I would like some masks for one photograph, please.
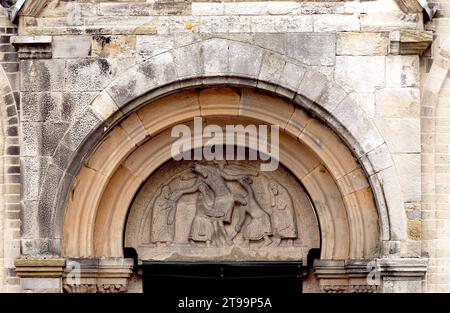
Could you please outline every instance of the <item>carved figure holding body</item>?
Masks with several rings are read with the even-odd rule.
[[[232,239],[242,230],[244,239],[249,243],[249,241],[256,241],[264,239],[264,245],[270,245],[273,241],[268,237],[272,234],[270,218],[269,214],[262,209],[256,198],[253,190],[251,186],[253,182],[248,176],[240,180],[240,183],[247,192],[246,203],[239,206],[238,221],[233,232],[231,233],[229,238]],[[247,214],[250,216],[251,220],[244,225]]]

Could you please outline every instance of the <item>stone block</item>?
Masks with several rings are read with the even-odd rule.
[[[286,39],[288,34],[276,33],[254,33],[251,40],[253,44],[264,48],[281,54],[285,54],[286,52],[287,39]]]
[[[420,90],[417,88],[395,88],[393,89],[381,89],[376,92],[376,117],[393,118],[420,118]]]
[[[336,46],[336,36],[333,34],[299,34],[289,33],[286,38],[286,55],[307,65],[315,65],[330,66],[335,64]]]
[[[170,36],[152,35],[154,36],[144,35],[137,35],[136,38],[136,50],[137,54],[145,56],[151,56],[159,54],[168,51],[174,47],[174,42],[172,37]]]
[[[349,96],[351,97],[353,101],[359,105],[363,110],[365,112],[366,116],[370,118],[374,118],[376,114],[376,110],[375,97],[374,93],[351,93]]]
[[[88,105],[98,96],[98,92],[68,92],[63,94],[62,111],[62,120],[70,123],[80,118]]]
[[[345,31],[349,32],[354,31],[360,31],[360,23],[358,15],[340,15],[322,14],[324,15],[319,14],[314,16],[314,32],[336,32]]]
[[[419,153],[414,154],[410,153],[408,154],[393,154],[394,161],[397,171],[405,202],[421,202],[421,157]]]
[[[281,55],[277,53],[265,52],[264,55],[261,66],[258,79],[261,81],[277,84],[281,76],[286,63],[286,59]],[[291,77],[284,76],[288,79]]]
[[[386,56],[386,87],[416,87],[420,85],[419,60],[419,56],[415,55],[409,56],[404,55],[402,56]]]
[[[62,60],[37,60],[34,59],[28,60],[21,61],[21,65],[20,69],[21,75],[21,91],[37,91],[41,92],[46,91],[59,91],[64,89],[65,73],[65,62]]]
[[[101,119],[106,120],[110,117],[116,112],[118,111],[118,107],[106,91],[102,91],[94,100],[90,105],[92,109]]]
[[[317,101],[324,93],[328,86],[328,81],[326,76],[320,73],[310,71],[305,74],[297,92],[301,95],[307,98],[312,101]]]
[[[42,129],[41,127],[42,134],[42,138],[40,150],[40,154],[43,156],[52,156],[61,139],[64,135],[68,127],[68,123],[54,122],[47,122],[42,124]]]
[[[111,78],[112,70],[110,62],[105,59],[81,59],[75,60],[67,61],[67,80],[66,78],[67,88],[70,91],[90,91],[101,90],[105,88]]]
[[[21,143],[22,143],[21,156],[36,156],[40,155],[41,151],[42,135],[41,137],[42,127],[42,122],[23,122],[21,126],[22,130]]]
[[[336,59],[335,78],[336,82],[348,90],[353,90],[357,92],[372,92],[376,89],[385,86],[385,57],[381,56],[338,56]]]
[[[178,79],[175,67],[172,53],[168,52],[156,56],[143,63],[139,64],[123,74],[122,74],[120,79],[114,81],[107,89],[108,92],[119,108],[120,108],[131,100],[158,86],[163,86]]]
[[[257,47],[247,44],[236,42],[231,41],[229,45],[229,71],[231,74],[235,74],[239,76],[250,77],[255,78],[258,76],[261,65],[263,55],[263,51],[261,48]]]
[[[81,58],[88,57],[91,52],[91,37],[89,36],[76,35],[72,36],[68,35],[62,36],[53,36],[52,52],[53,58]]]
[[[409,119],[387,118],[385,119],[377,119],[376,124],[385,140],[391,153],[420,153],[421,149],[420,138],[420,119]]]
[[[336,47],[336,54],[340,56],[344,55],[355,56],[385,55],[388,53],[389,38],[387,34],[383,32],[377,33],[361,32],[363,33],[355,32],[340,32],[336,34],[337,38]]]
[[[346,97],[336,108],[333,113],[337,120],[341,122],[342,125],[346,125],[347,131],[349,131],[360,146],[362,150],[357,150],[353,152],[358,156],[374,149],[383,143],[383,139],[374,124],[373,121],[366,117],[362,110],[350,97]]]
[[[284,86],[284,87],[293,91],[297,91],[300,84],[307,70],[305,67],[295,64],[291,62],[286,62],[286,63],[281,73],[279,80],[279,85]]]
[[[62,100],[63,101],[62,93],[48,92],[21,92],[21,115],[22,121],[27,122],[61,121]]]
[[[329,82],[328,87],[325,91],[320,98],[318,102],[321,106],[323,108],[330,112],[331,112],[344,100],[347,95],[347,94],[344,89],[339,86],[335,83]]]
[[[195,77],[199,76],[202,70],[200,63],[200,59],[199,46],[197,45],[190,45],[192,46],[182,47],[173,50],[174,61],[177,74],[179,78],[188,78]]]
[[[218,75],[222,74],[227,73],[228,69],[229,61],[229,41],[225,40],[217,39],[212,39],[214,40],[209,40],[202,43],[200,49],[200,54],[203,71],[206,75]]]
[[[124,57],[134,57],[136,49],[136,36],[115,35],[113,36],[95,35],[92,39],[92,47],[91,56],[96,57],[104,58],[117,56]]]
[[[68,148],[75,151],[84,140],[85,140],[89,133],[93,131],[101,122],[100,118],[88,107],[83,113],[81,117],[72,124],[69,128],[62,141]]]

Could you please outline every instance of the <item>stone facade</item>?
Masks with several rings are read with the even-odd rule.
[[[222,117],[226,121],[257,121],[281,126],[281,162],[302,185],[315,210],[322,230],[320,257],[309,264],[314,282],[303,290],[330,292],[401,292],[450,291],[450,269],[446,255],[448,232],[446,209],[449,205],[449,112],[446,93],[448,67],[446,1],[436,1],[430,7],[437,12],[431,22],[416,0],[328,1],[56,1],[37,0],[9,8],[1,19],[1,54],[2,147],[0,227],[0,291],[14,291],[21,289],[29,291],[114,292],[140,290],[137,272],[122,250],[131,247],[147,257],[153,253],[138,247],[150,243],[134,241],[145,227],[137,226],[144,213],[133,207],[139,189],[159,177],[155,170],[170,159],[170,126],[190,122],[198,115],[210,122]],[[300,230],[306,248],[318,248],[315,227]],[[375,271],[381,279],[375,286],[366,279]],[[82,280],[74,284],[71,274]],[[307,252],[301,256],[307,262]]]

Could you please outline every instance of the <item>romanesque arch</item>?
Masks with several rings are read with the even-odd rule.
[[[291,102],[289,109],[283,113],[279,108],[272,109],[256,108],[250,115],[259,117],[267,122],[277,121],[285,125],[296,106],[313,114],[323,123],[329,126],[350,149],[341,149],[357,160],[371,188],[378,212],[380,231],[380,240],[399,240],[405,238],[405,219],[403,205],[394,195],[399,193],[399,184],[394,180],[384,180],[383,176],[392,168],[392,161],[387,153],[382,153],[386,148],[383,140],[376,128],[364,115],[358,104],[353,102],[342,88],[319,73],[307,70],[300,64],[283,56],[256,46],[223,39],[212,39],[179,48],[156,56],[132,68],[110,84],[90,105],[104,120],[90,139],[81,146],[79,151],[68,167],[67,173],[77,173],[83,160],[78,158],[86,156],[106,133],[117,133],[115,126],[127,116],[128,123],[137,116],[131,113],[161,97],[184,89],[203,86],[230,86],[249,87],[270,92]],[[64,240],[64,254],[76,256],[95,256],[93,229],[82,231],[72,229],[81,236],[88,236],[81,240],[71,238],[72,227],[64,226],[66,230]],[[178,121],[189,119],[199,113],[189,107],[179,106],[173,114],[161,116],[160,120],[146,136],[150,136]],[[110,162],[101,162],[108,166],[107,173],[100,175],[104,184],[108,182],[118,165],[118,160],[129,154],[143,140],[146,133],[138,128],[132,132],[140,140],[128,142],[128,146],[115,150],[120,157]],[[71,175],[66,174],[65,190],[61,190],[59,199],[55,203],[53,222],[56,232],[61,230],[66,199],[74,199],[76,193],[68,191],[71,186]],[[335,160],[337,154],[317,152],[336,179],[349,174],[340,168],[343,161]],[[95,193],[91,190],[89,194],[94,204],[89,214],[92,221],[84,224],[92,228],[104,188],[100,188]],[[96,174],[91,167],[81,167],[80,175],[76,181],[75,186],[90,186],[80,182],[84,175],[90,177]],[[222,107],[211,108],[212,112],[231,115],[237,113],[227,104]],[[66,213],[66,224],[77,224],[80,212],[72,213],[70,208]],[[117,256],[118,250],[102,252],[103,256],[113,255]],[[76,242],[86,244],[83,248],[72,248]],[[216,57],[210,58],[205,52],[210,53],[212,48]],[[310,126],[322,127],[320,123],[314,123]],[[315,150],[311,142],[308,148]],[[61,234],[53,234],[57,239]]]

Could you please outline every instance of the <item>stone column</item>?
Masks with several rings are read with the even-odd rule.
[[[65,259],[57,258],[20,258],[15,260],[16,273],[19,278],[20,276],[20,283],[21,287],[24,292],[39,293],[58,293],[62,292],[62,276],[65,266]]]

